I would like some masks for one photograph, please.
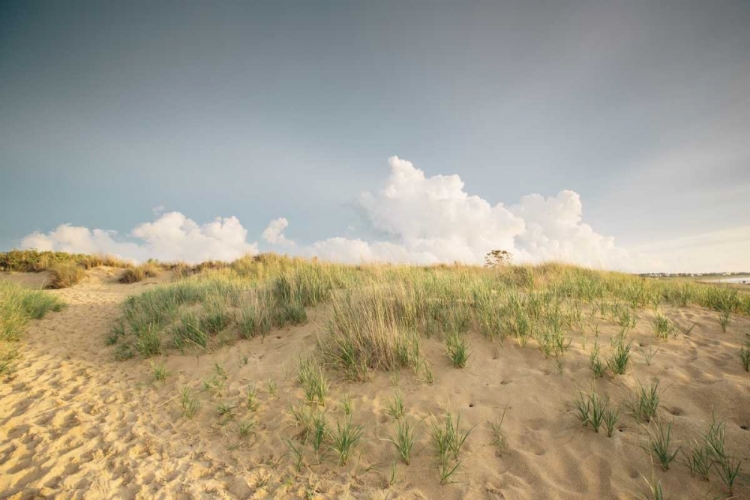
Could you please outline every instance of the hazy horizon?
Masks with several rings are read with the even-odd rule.
[[[250,4],[189,3],[5,2],[0,5],[0,116],[0,249],[34,248],[171,260],[233,259],[245,253],[272,251],[349,262],[374,260],[425,264],[457,261],[480,263],[489,249],[508,249],[518,263],[554,260],[635,272],[750,272],[750,2],[718,3],[657,2],[443,3],[425,9],[425,4],[397,2],[274,2]]]

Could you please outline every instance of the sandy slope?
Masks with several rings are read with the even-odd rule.
[[[573,347],[562,359],[562,372],[531,343],[524,349],[509,340],[502,347],[471,333],[472,355],[465,370],[452,369],[437,339],[426,340],[424,348],[435,369],[435,384],[420,382],[406,369],[396,377],[381,373],[362,385],[332,378],[327,414],[332,422],[344,415],[338,402],[344,393],[353,396],[355,422],[366,426],[365,439],[347,467],[339,467],[331,454],[319,460],[306,446],[303,472],[296,474],[285,440],[295,434],[288,408],[304,399],[295,381],[295,355],[310,349],[326,311],[313,311],[309,325],[274,332],[264,341],[243,341],[199,357],[173,355],[165,360],[172,375],[164,382],[153,382],[148,360],[115,361],[102,340],[118,315],[118,307],[127,295],[142,291],[167,276],[132,285],[116,284],[117,269],[95,269],[82,284],[57,292],[70,306],[30,325],[18,368],[10,380],[0,383],[0,498],[299,498],[500,498],[513,499],[634,498],[646,492],[643,476],[660,478],[670,498],[715,498],[723,492],[716,478],[707,483],[691,477],[682,463],[663,473],[643,449],[646,431],[624,414],[613,439],[584,427],[574,418],[571,402],[578,388],[589,389],[592,380],[587,356],[594,337],[573,332]],[[639,381],[647,385],[656,376],[664,389],[659,418],[674,422],[674,438],[682,444],[705,430],[713,412],[726,423],[728,450],[747,460],[750,454],[750,375],[742,370],[737,353],[740,335],[750,330],[750,318],[734,318],[726,334],[721,332],[713,313],[700,308],[665,310],[684,329],[695,323],[692,333],[663,344],[650,333],[652,312],[644,310],[633,337],[641,346],[661,346],[649,367],[636,347],[633,365],[626,376],[596,380],[596,388],[616,402],[626,401]],[[439,486],[426,421],[421,426],[412,464],[396,466],[396,484],[388,484],[396,451],[384,439],[395,432],[395,423],[386,413],[386,399],[393,396],[395,384],[404,395],[409,415],[416,420],[447,410],[460,411],[465,427],[475,426],[462,453],[464,460],[455,484]],[[242,404],[235,409],[236,420],[256,419],[255,435],[240,439],[235,422],[222,423],[215,407],[221,402],[243,402],[245,389],[257,382],[261,404],[255,416]],[[183,383],[198,391],[202,406],[194,420],[182,419],[176,398]],[[502,453],[492,444],[487,422],[496,418],[508,404],[504,427],[508,447]],[[219,391],[201,391],[203,382],[214,375],[217,362],[227,371],[227,379]],[[600,343],[606,355],[610,339],[620,328],[602,323]],[[745,479],[735,497],[750,498],[747,475],[750,462],[744,462]],[[278,398],[270,396],[266,389],[269,378],[278,384]],[[39,276],[13,275],[12,279],[31,282]]]

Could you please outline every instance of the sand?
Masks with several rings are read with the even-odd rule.
[[[154,382],[149,360],[116,361],[103,340],[117,318],[123,299],[169,279],[168,274],[129,286],[115,282],[120,270],[103,268],[89,271],[86,280],[69,289],[49,291],[62,297],[70,307],[31,323],[21,347],[22,358],[10,378],[0,383],[0,498],[237,498],[389,498],[430,499],[487,498],[522,499],[630,499],[646,494],[644,477],[660,479],[670,499],[726,498],[716,476],[709,483],[691,477],[684,463],[674,463],[666,473],[645,453],[646,429],[624,413],[613,438],[583,427],[574,414],[572,403],[578,389],[588,390],[593,382],[588,357],[594,337],[572,331],[573,344],[559,365],[546,359],[532,341],[524,348],[509,340],[500,346],[470,332],[471,356],[465,369],[452,368],[438,339],[426,339],[423,347],[434,368],[434,384],[421,383],[409,369],[396,374],[378,373],[367,383],[346,382],[332,372],[327,407],[329,420],[342,419],[341,396],[352,396],[355,423],[365,426],[364,438],[348,465],[340,468],[332,453],[319,459],[307,445],[301,472],[297,473],[286,442],[296,433],[288,408],[304,401],[295,378],[295,357],[310,350],[327,313],[323,306],[311,312],[309,324],[275,331],[264,340],[240,341],[199,357],[175,355],[163,358],[171,374],[164,382]],[[645,385],[659,377],[662,390],[659,419],[673,423],[673,439],[682,446],[705,430],[714,415],[726,422],[728,451],[743,459],[744,476],[734,498],[749,498],[750,446],[750,375],[742,369],[737,352],[743,335],[750,330],[750,318],[733,317],[726,333],[721,332],[714,312],[696,307],[663,309],[684,331],[694,324],[693,330],[665,343],[651,334],[652,311],[642,311],[632,338],[637,341],[632,364],[626,375],[593,381],[598,393],[608,394],[614,403],[627,401],[640,381]],[[439,485],[427,431],[429,419],[420,425],[411,465],[398,464],[392,484],[392,464],[398,461],[394,447],[384,439],[395,434],[395,422],[386,413],[386,402],[397,388],[404,396],[408,415],[416,421],[448,410],[460,413],[463,427],[474,427],[462,451],[462,462],[453,484]],[[240,439],[235,422],[222,423],[216,407],[222,402],[241,402],[247,386],[257,383],[260,406],[255,415],[242,405],[235,409],[236,421],[253,418],[258,424],[253,435]],[[203,406],[192,420],[182,418],[177,398],[181,385],[193,386]],[[487,422],[498,418],[506,406],[504,450],[494,446]],[[220,391],[202,391],[202,383],[213,376],[218,362],[228,375]],[[605,355],[619,327],[602,322],[600,342]],[[5,279],[38,287],[44,275],[3,275]],[[638,347],[660,347],[649,367]],[[267,380],[276,381],[279,397],[268,395]]]

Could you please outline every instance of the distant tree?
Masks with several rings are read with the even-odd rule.
[[[511,253],[505,250],[491,250],[485,257],[485,266],[491,268],[504,266],[510,264],[512,257]]]

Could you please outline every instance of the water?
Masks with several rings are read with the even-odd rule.
[[[750,277],[746,276],[742,276],[740,277],[733,277],[725,278],[709,280],[713,282],[725,283],[746,284],[750,285]]]

